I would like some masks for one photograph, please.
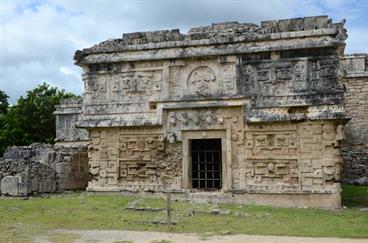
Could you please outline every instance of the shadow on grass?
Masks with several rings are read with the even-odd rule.
[[[364,186],[346,185],[342,185],[342,204],[343,206],[352,207],[368,207],[368,186]]]

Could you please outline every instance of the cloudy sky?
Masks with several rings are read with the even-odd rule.
[[[183,34],[191,27],[226,21],[250,22],[258,24],[263,20],[269,20],[318,15],[330,15],[335,23],[345,18],[349,36],[345,53],[368,52],[368,0],[235,0],[137,0],[133,1],[113,0],[30,0],[26,1],[16,0],[0,0],[0,90],[4,90],[10,97],[10,102],[13,103],[28,90],[33,89],[38,84],[45,82],[58,87],[78,94],[82,94],[81,69],[73,64],[73,55],[75,50],[87,47],[110,38],[120,38],[122,33],[140,31],[179,28]]]

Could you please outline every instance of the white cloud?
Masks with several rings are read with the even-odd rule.
[[[215,22],[233,21],[258,23],[263,20],[269,20],[312,15],[328,14],[338,20],[347,16],[349,27],[348,51],[367,51],[361,33],[367,33],[367,27],[351,26],[350,23],[362,17],[361,0],[356,0],[357,4],[351,4],[347,1],[333,0],[327,1],[307,0],[302,2],[294,0],[270,0],[262,1],[250,0],[246,1],[236,0],[187,0],[138,0],[134,1],[100,0],[89,1],[77,0],[64,0],[56,1],[52,0],[36,1],[0,0],[0,89],[5,91],[11,98],[11,102],[15,102],[18,97],[44,81],[75,93],[82,94],[81,70],[73,64],[73,55],[76,50],[87,47],[107,39],[121,37],[122,33],[136,31],[180,28],[181,32],[185,32],[191,27],[209,24]]]

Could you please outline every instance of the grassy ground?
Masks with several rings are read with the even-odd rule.
[[[172,232],[189,232],[198,233],[215,232],[269,235],[315,236],[334,237],[368,238],[368,212],[355,207],[368,205],[368,187],[343,186],[343,204],[350,207],[335,211],[308,209],[277,208],[262,206],[245,206],[222,204],[218,205],[220,211],[225,214],[213,215],[209,212],[217,205],[207,204],[192,204],[188,202],[173,202],[173,220],[179,222],[173,227]],[[140,199],[134,197],[91,195],[84,193],[52,195],[47,198],[32,198],[28,200],[9,198],[0,198],[0,242],[10,240],[14,242],[23,242],[28,241],[33,237],[53,229],[100,229],[166,231],[166,226],[153,224],[153,220],[165,220],[167,215],[163,212],[142,212],[127,210],[126,207],[134,202],[141,207],[165,207],[165,201],[156,199]],[[50,235],[52,241],[57,243],[60,238],[55,235]],[[61,235],[67,239],[71,240],[73,236]],[[190,215],[193,210],[195,215]]]
[[[342,198],[343,204],[344,206],[353,207],[368,207],[368,186],[359,186],[347,185],[343,185]]]

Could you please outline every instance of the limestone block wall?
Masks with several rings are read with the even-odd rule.
[[[90,131],[91,139],[89,150],[90,170],[93,177],[87,190],[96,191],[162,191],[169,188],[176,191],[182,192],[191,190],[191,181],[190,160],[187,155],[188,145],[191,139],[222,138],[223,152],[222,168],[224,181],[222,191],[226,192],[251,193],[295,193],[299,192],[338,193],[341,167],[340,143],[343,137],[342,125],[329,121],[266,124],[248,125],[243,122],[240,108],[223,108],[219,109],[178,110],[169,112],[166,126],[169,134],[177,134],[172,140],[165,140],[161,129],[94,129]]]
[[[66,147],[41,144],[33,144],[29,146],[13,146],[8,148],[5,152],[3,158],[0,158],[0,186],[2,195],[19,196],[24,196],[41,193],[69,190],[76,190],[85,189],[89,180],[88,159],[86,146],[82,145],[75,145]]]
[[[57,191],[69,190],[84,190],[87,186],[87,184],[90,178],[89,174],[88,165],[88,160],[87,147],[84,144],[80,145],[65,146],[55,145],[53,148],[54,158],[51,162],[52,167],[55,171],[56,175]]]
[[[56,191],[57,187],[56,179],[57,179],[56,173],[51,164],[46,163],[53,159],[50,153],[53,149],[49,146],[38,144],[31,145],[33,146],[9,147],[5,152],[3,158],[0,158],[0,192],[2,195],[17,196],[26,196],[33,194],[52,192]]]
[[[344,96],[345,108],[351,119],[346,125],[346,139],[342,146],[343,164],[342,178],[344,183],[364,185],[368,185],[368,54],[356,54],[354,55],[348,55],[344,57],[344,64],[346,72],[346,76],[344,82],[346,88],[346,92]]]
[[[88,140],[88,134],[87,130],[75,127],[77,123],[81,117],[82,106],[83,100],[78,98],[69,98],[67,99],[63,99],[57,107],[56,105],[54,114],[56,118],[56,135],[55,140],[58,144],[62,144],[67,146],[69,144],[82,144],[82,143],[86,144]]]
[[[90,131],[91,138],[91,142],[89,146],[89,163],[92,179],[89,183],[88,190],[110,191],[119,190],[137,191],[142,190],[163,190],[166,188],[180,189],[181,183],[181,160],[182,156],[181,147],[181,143],[175,143],[171,144],[164,140],[163,134],[157,129],[124,129],[117,128],[113,129],[94,129]]]
[[[288,123],[255,125],[248,126],[249,131],[246,131],[245,140],[246,162],[246,177],[249,190],[258,190],[276,192],[284,192],[288,191],[293,192],[299,191],[320,192],[332,191],[336,192],[340,189],[338,185],[340,178],[341,164],[340,143],[343,137],[341,126],[329,121],[319,121],[315,122]]]

